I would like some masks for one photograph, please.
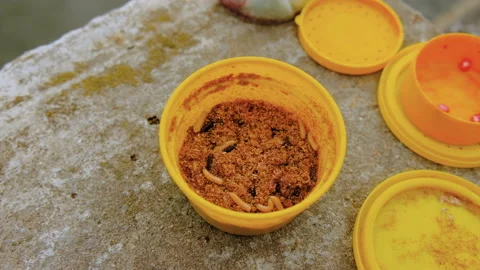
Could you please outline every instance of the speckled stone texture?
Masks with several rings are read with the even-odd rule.
[[[217,5],[215,0],[181,1],[142,0],[131,2],[124,7],[94,20],[83,28],[69,33],[52,44],[30,51],[0,70],[0,260],[2,269],[163,269],[167,268],[216,269],[355,269],[352,247],[352,231],[356,215],[363,201],[373,188],[389,176],[411,169],[435,169],[454,173],[480,184],[480,169],[454,169],[434,164],[414,154],[394,137],[382,120],[376,102],[376,89],[380,73],[356,77],[340,75],[322,68],[305,54],[296,37],[296,26],[292,23],[269,27],[243,23]],[[158,119],[169,96],[178,84],[195,70],[220,59],[246,55],[257,55],[283,60],[304,70],[321,82],[333,95],[344,115],[348,133],[348,153],[341,173],[332,189],[319,201],[283,229],[260,237],[239,237],[224,233],[210,226],[197,215],[165,171],[158,149]],[[406,45],[427,39],[436,33],[431,24],[399,0],[387,0],[401,17],[406,29]]]

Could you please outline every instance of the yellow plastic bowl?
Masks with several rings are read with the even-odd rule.
[[[212,225],[228,233],[243,235],[257,235],[264,234],[283,227],[322,196],[334,182],[342,167],[346,151],[346,134],[344,122],[339,109],[330,95],[320,83],[301,70],[283,62],[265,58],[253,57],[240,57],[220,61],[209,65],[199,70],[187,78],[174,92],[165,107],[161,120],[159,132],[159,144],[164,163],[173,180],[185,195],[199,215]],[[293,207],[269,213],[243,213],[223,208],[207,201],[190,188],[183,177],[178,162],[178,155],[189,128],[197,121],[200,114],[220,103],[232,101],[238,99],[261,100],[295,113],[298,118],[302,119],[319,144],[319,169],[317,185],[303,201]]]

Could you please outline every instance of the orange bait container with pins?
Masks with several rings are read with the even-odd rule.
[[[374,189],[362,206],[357,217],[354,228],[353,243],[355,259],[358,269],[365,270],[387,269],[391,270],[416,269],[428,270],[441,269],[480,269],[480,187],[468,181],[457,176],[437,171],[422,170],[406,172],[395,176],[383,182]]]
[[[346,151],[346,132],[344,122],[340,111],[332,97],[319,82],[298,68],[276,60],[257,57],[240,57],[220,61],[209,65],[197,71],[180,84],[168,101],[162,114],[159,132],[159,143],[163,161],[172,179],[188,199],[199,215],[212,225],[225,232],[241,235],[258,235],[267,233],[285,226],[299,214],[315,202],[332,186],[342,167]],[[239,212],[220,207],[206,200],[189,187],[181,172],[178,155],[189,128],[193,126],[204,113],[220,103],[233,101],[239,99],[260,100],[285,109],[291,112],[304,122],[319,146],[318,155],[319,169],[316,185],[309,195],[301,202],[289,208],[268,213],[249,213]]]
[[[401,102],[406,114],[412,123],[427,136],[444,143],[452,145],[471,145],[480,143],[480,37],[467,34],[446,34],[435,38],[427,43],[418,53],[406,72],[406,76],[401,87]]]
[[[377,96],[380,111],[387,125],[402,143],[421,156],[437,163],[453,167],[470,168],[480,167],[480,37],[467,34],[444,34],[424,43],[415,44],[404,49],[389,61],[382,73],[378,88]]]

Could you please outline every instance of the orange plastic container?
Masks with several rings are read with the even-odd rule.
[[[346,150],[346,132],[344,122],[339,109],[330,95],[321,84],[300,69],[279,61],[257,57],[240,57],[220,61],[209,65],[199,70],[187,78],[174,92],[166,105],[162,115],[159,133],[159,142],[162,157],[166,167],[173,180],[185,195],[199,215],[212,225],[226,232],[242,235],[257,235],[270,232],[286,225],[321,197],[335,181],[343,164]],[[317,185],[303,201],[296,205],[286,209],[269,213],[243,213],[223,208],[207,201],[190,188],[181,174],[178,162],[178,154],[189,128],[197,122],[199,115],[220,103],[237,99],[245,99],[262,100],[290,111],[303,121],[315,138],[319,147],[319,171],[317,177]]]
[[[437,37],[426,43],[409,66],[401,87],[401,101],[405,112],[411,122],[426,135],[438,141],[452,145],[471,145],[480,143],[480,37],[467,34],[446,34]]]
[[[407,116],[401,102],[401,88],[406,75],[410,70],[411,63],[414,62],[418,53],[426,43],[420,43],[410,46],[404,49],[389,62],[383,71],[379,82],[377,95],[379,108],[383,118],[390,129],[400,141],[413,151],[423,157],[432,161],[448,166],[466,168],[471,168],[480,167],[480,144],[476,144],[465,146],[457,146],[443,143],[426,135],[413,124]]]

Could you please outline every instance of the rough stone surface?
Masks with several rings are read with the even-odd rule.
[[[477,8],[472,10],[465,16],[461,18],[458,18],[453,24],[449,26],[447,30],[451,32],[465,32],[480,36],[480,1]]]
[[[379,74],[355,77],[336,74],[319,66],[303,52],[296,37],[296,26],[292,23],[271,27],[246,24],[216,5],[214,0],[194,1],[138,0],[95,20],[83,28],[69,33],[52,44],[31,51],[5,66],[0,72],[0,249],[1,268],[6,269],[98,269],[230,268],[253,269],[355,269],[352,247],[352,231],[356,215],[363,201],[372,189],[389,176],[411,169],[435,169],[454,173],[480,184],[480,169],[454,169],[434,164],[411,152],[394,137],[382,120],[376,102],[376,90]],[[283,229],[260,237],[239,237],[224,233],[210,226],[197,215],[166,173],[158,149],[157,137],[158,121],[165,103],[176,86],[191,73],[207,64],[226,57],[256,55],[280,59],[301,68],[319,80],[332,94],[343,112],[349,137],[348,152],[342,172],[333,188],[318,202]],[[399,0],[388,0],[404,21],[406,32],[406,44],[428,39],[436,33],[431,24]]]

